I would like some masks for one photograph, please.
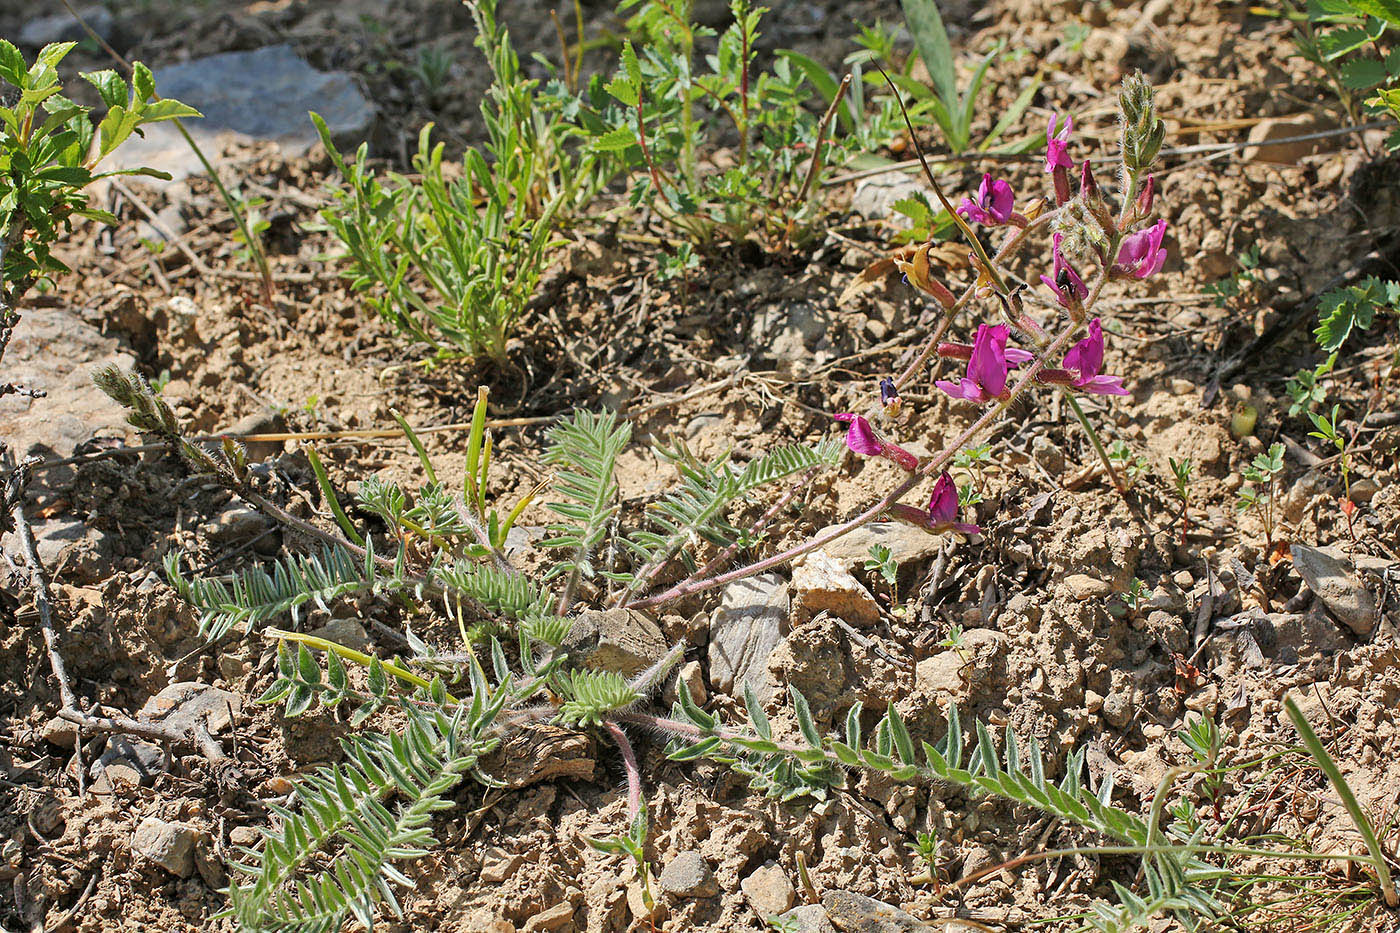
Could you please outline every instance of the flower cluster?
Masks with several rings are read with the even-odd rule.
[[[927,245],[894,259],[908,282],[938,300],[950,318],[970,300],[996,295],[1007,323],[980,323],[970,344],[942,341],[923,352],[966,363],[960,378],[935,380],[935,386],[948,397],[984,406],[1006,407],[1025,385],[1052,386],[1072,394],[1129,396],[1122,377],[1104,372],[1105,336],[1102,319],[1088,315],[1106,281],[1144,280],[1162,271],[1167,257],[1165,218],[1150,222],[1157,187],[1148,170],[1160,147],[1164,130],[1155,113],[1150,87],[1138,78],[1126,83],[1122,206],[1117,216],[1100,190],[1088,158],[1076,163],[1072,153],[1074,119],[1052,114],[1046,131],[1045,170],[1053,179],[1055,206],[1047,210],[1043,201],[1034,201],[1023,215],[1016,212],[1016,197],[1009,180],[984,173],[974,194],[962,199],[955,211],[967,221],[987,227],[1011,226],[1017,229],[994,261],[965,224],[963,228],[975,246],[971,258],[978,279],[960,298],[935,278]],[[886,514],[934,532],[978,533],[978,525],[958,521],[959,494],[952,478],[942,467],[956,449],[990,421],[984,416],[948,449],[924,461],[884,437],[865,416],[851,413],[835,416],[848,425],[846,443],[857,454],[891,460],[911,475],[883,508]],[[1016,251],[1038,230],[1050,236],[1050,270],[1038,276],[1066,321],[1066,330],[1052,339],[1050,324],[1029,313],[1023,305],[1024,287],[1011,287],[991,264]],[[886,425],[898,422],[904,404],[893,378],[880,381],[880,412]],[[938,475],[926,509],[894,502],[922,477]],[[1011,371],[1029,365],[1030,378],[1011,385]],[[1079,172],[1078,193],[1072,192],[1070,179]]]

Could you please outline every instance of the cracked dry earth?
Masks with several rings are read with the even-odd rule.
[[[1289,408],[1283,380],[1315,359],[1308,333],[1315,294],[1341,270],[1395,276],[1398,166],[1370,133],[1164,160],[1158,201],[1171,221],[1167,270],[1132,290],[1114,285],[1099,308],[1110,323],[1107,371],[1124,375],[1132,396],[1096,402],[1098,423],[1148,465],[1133,487],[1147,523],[1137,521],[1101,474],[1083,434],[1051,395],[1033,396],[996,428],[971,541],[873,524],[800,563],[638,619],[624,612],[597,619],[593,649],[641,663],[678,640],[688,647],[677,676],[731,723],[744,720],[743,685],[759,692],[779,734],[796,735],[786,688],[802,690],[822,731],[838,728],[857,699],[872,722],[891,703],[918,737],[939,737],[948,705],[1039,741],[1055,774],[1072,748],[1084,748],[1091,785],[1114,775],[1116,804],[1143,813],[1164,773],[1191,760],[1176,732],[1194,712],[1220,722],[1227,765],[1280,753],[1273,767],[1227,774],[1222,807],[1245,812],[1245,832],[1301,839],[1318,851],[1349,851],[1357,839],[1323,776],[1298,753],[1281,699],[1296,696],[1370,813],[1393,816],[1400,803],[1396,446],[1400,439],[1393,313],[1349,344],[1331,390],[1357,430],[1348,527],[1337,463]],[[391,426],[391,408],[420,426],[463,422],[480,383],[491,384],[495,415],[537,419],[497,436],[498,493],[512,502],[541,478],[535,458],[549,418],[577,406],[635,408],[634,438],[682,437],[697,455],[751,457],[769,446],[831,435],[830,413],[857,409],[928,330],[932,312],[899,278],[862,275],[900,227],[888,204],[920,182],[899,174],[829,188],[830,235],[806,255],[719,254],[690,286],[657,280],[655,256],[626,238],[570,231],[513,348],[511,373],[455,366],[426,372],[320,258],[331,244],[311,227],[328,160],[245,139],[223,153],[223,169],[267,192],[271,255],[284,289],[269,307],[240,271],[229,220],[206,178],[107,194],[120,226],[76,229],[63,254],[76,273],[33,302],[5,364],[49,389],[48,399],[0,401],[0,431],[14,447],[52,459],[138,441],[86,376],[106,360],[169,376],[162,392],[193,431],[337,430]],[[43,469],[27,503],[53,576],[65,656],[80,696],[110,711],[161,718],[203,709],[245,780],[222,789],[205,758],[118,737],[76,736],[60,719],[32,597],[8,575],[0,591],[0,926],[7,930],[219,930],[226,854],[251,843],[298,773],[336,758],[348,724],[328,712],[290,721],[254,701],[274,678],[272,644],[250,636],[204,651],[193,613],[165,583],[160,558],[174,548],[225,572],[311,545],[150,451]],[[995,872],[949,897],[939,887],[1033,850],[1094,842],[1026,808],[855,772],[824,802],[764,800],[724,766],[667,761],[660,738],[636,735],[653,825],[646,849],[661,896],[649,919],[629,862],[585,844],[625,825],[626,793],[616,748],[582,733],[543,727],[515,734],[494,766],[506,788],[461,787],[432,828],[441,845],[406,869],[416,883],[389,931],[757,931],[780,913],[802,931],[920,930],[919,922],[958,916],[1000,931],[1075,915],[1137,872],[1134,859],[1080,854]],[[1287,52],[1286,26],[1232,4],[1005,1],[947,6],[962,65],[999,38],[1026,52],[992,68],[991,115],[1041,68],[1047,78],[1022,128],[1033,133],[1051,111],[1072,112],[1089,155],[1114,152],[1113,85],[1134,68],[1157,83],[1171,146],[1276,139],[1336,123],[1316,75]],[[467,18],[443,3],[297,3],[165,5],[113,5],[121,50],[161,63],[288,42],[317,68],[346,70],[376,105],[375,149],[392,162],[425,118],[474,140],[480,81]],[[791,544],[856,513],[899,480],[893,464],[849,459],[776,523],[765,549]],[[767,41],[837,64],[852,48],[850,19],[898,18],[894,2],[776,6]],[[395,607],[367,599],[305,614],[301,627],[389,654],[405,622]],[[894,436],[914,453],[932,453],[976,416],[931,388],[940,371],[916,382]],[[1278,495],[1283,548],[1269,548],[1259,519],[1233,509],[1243,467],[1276,439],[1289,449]],[[335,484],[346,491],[371,473],[416,484],[417,458],[401,441],[377,440],[324,445]],[[308,519],[324,512],[297,442],[259,442],[280,505]],[[462,58],[435,110],[383,61],[433,43]],[[670,484],[644,442],[622,457],[620,483],[630,517]],[[179,250],[147,251],[134,197],[173,222],[211,273],[200,273]],[[550,52],[546,6],[530,1],[506,11],[524,49]],[[1241,298],[1220,307],[1206,291],[1257,245],[1260,272]],[[425,435],[441,475],[462,470],[464,436],[448,430]],[[1184,531],[1168,462],[1185,456],[1197,467]],[[890,547],[899,566],[895,587],[864,566],[872,544]],[[941,177],[950,190],[972,190],[984,167],[952,163]],[[1017,192],[1041,190],[1039,164],[1006,165]],[[934,880],[908,846],[922,832],[937,838]],[[0,34],[16,34],[34,11],[0,3]],[[1395,915],[1371,910],[1340,929],[1393,930]],[[1232,415],[1246,402],[1260,412],[1253,435],[1232,434]],[[1283,913],[1253,918],[1269,930],[1304,929],[1305,919]],[[1315,890],[1344,889],[1342,870],[1312,868]],[[548,520],[536,506],[522,518],[526,541]],[[440,622],[419,635],[450,645],[456,629]],[[1070,25],[1090,28],[1078,48],[1062,41]],[[619,25],[605,7],[587,8],[600,25]],[[969,277],[950,255],[949,280]]]

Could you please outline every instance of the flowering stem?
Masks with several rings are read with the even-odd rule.
[[[894,380],[896,388],[901,388],[920,371],[956,318],[957,314],[975,295],[977,285],[975,281],[972,285],[968,286],[953,306],[946,312],[928,341],[915,358]],[[1001,262],[1018,252],[1031,232],[1048,225],[1058,213],[1057,209],[1037,218],[1015,232],[997,252],[993,261]]]
[[[873,520],[908,493],[923,479],[942,470],[958,452],[995,421],[1034,380],[1035,376],[1043,369],[1046,360],[1057,356],[1075,335],[1079,325],[1072,323],[1030,366],[1004,398],[998,399],[965,431],[879,501],[848,521],[836,526],[801,544],[744,567],[707,579],[692,578],[682,581],[661,593],[633,604],[637,607],[651,606],[718,587],[782,565],[802,555],[821,548]]]
[[[1127,486],[1115,469],[1100,437],[1075,397],[1066,391],[1065,396],[1071,409],[1088,436],[1093,447],[1098,455],[1105,470],[1117,491],[1136,521],[1144,528],[1148,526],[1146,517],[1137,503],[1131,496]]]
[[[641,810],[642,790],[640,770],[636,756],[631,744],[622,728],[612,721],[607,721],[605,725],[609,734],[618,747],[623,759],[628,785],[628,817],[629,823],[635,820]]]
[[[1114,467],[1101,439],[1076,398],[1066,391],[1065,397],[1071,409],[1086,433],[1106,472],[1111,479],[1116,490],[1121,494],[1125,494],[1127,488]]]

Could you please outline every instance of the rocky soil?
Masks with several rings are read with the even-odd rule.
[[[275,677],[273,644],[252,636],[205,648],[194,613],[165,582],[161,558],[176,549],[206,572],[225,572],[313,545],[151,450],[116,452],[141,441],[87,376],[105,361],[141,368],[194,432],[338,431],[392,427],[391,409],[423,427],[463,422],[481,383],[492,386],[493,414],[528,421],[496,434],[500,496],[511,501],[538,483],[542,434],[553,417],[579,406],[639,411],[619,479],[631,515],[670,483],[646,442],[680,437],[702,458],[832,435],[831,414],[868,406],[879,377],[898,371],[931,325],[928,304],[898,276],[863,276],[901,227],[889,204],[920,181],[900,173],[830,187],[828,237],[803,254],[718,253],[687,283],[659,280],[653,247],[592,228],[568,231],[503,370],[465,365],[428,369],[337,277],[314,221],[329,161],[295,116],[338,102],[342,131],[401,168],[422,121],[437,120],[451,146],[482,135],[476,104],[485,81],[465,11],[448,2],[146,2],[106,7],[92,18],[122,53],[198,79],[205,56],[259,54],[246,79],[262,96],[233,93],[214,141],[224,176],[264,199],[279,295],[266,303],[231,237],[233,224],[207,178],[190,168],[172,184],[123,183],[102,193],[118,227],[77,226],[62,253],[75,273],[34,298],[5,358],[5,377],[48,390],[47,399],[0,398],[0,437],[18,453],[45,457],[26,505],[54,583],[65,657],[79,696],[103,710],[152,720],[202,716],[243,777],[231,788],[207,757],[129,737],[79,735],[62,719],[32,596],[19,573],[0,576],[0,925],[4,930],[217,930],[229,853],[254,842],[298,773],[336,758],[348,723],[327,712],[292,721],[254,701]],[[1289,408],[1284,380],[1318,358],[1309,333],[1317,293],[1349,269],[1396,278],[1400,162],[1383,154],[1384,130],[1265,145],[1339,123],[1335,101],[1288,45],[1288,25],[1238,4],[1003,1],[946,5],[961,63],[1002,38],[1016,51],[991,70],[987,125],[1037,71],[1046,80],[1025,120],[1028,132],[1054,111],[1074,112],[1081,156],[1115,153],[1115,82],[1136,68],[1156,82],[1170,147],[1252,142],[1225,150],[1168,154],[1157,175],[1170,257],[1162,275],[1105,293],[1109,372],[1124,375],[1130,397],[1090,399],[1097,422],[1145,465],[1130,491],[1145,521],[1113,490],[1075,419],[1048,394],[1033,395],[995,429],[971,540],[878,522],[799,563],[648,616],[614,612],[592,619],[585,649],[624,671],[686,642],[679,678],[711,709],[740,722],[745,684],[765,701],[779,731],[794,731],[786,689],[802,690],[821,730],[837,728],[856,699],[876,716],[892,703],[918,735],[939,736],[948,705],[1040,741],[1054,769],[1082,747],[1093,786],[1114,775],[1116,804],[1143,812],[1165,772],[1192,759],[1176,733],[1193,713],[1216,718],[1229,764],[1279,758],[1226,776],[1222,809],[1247,813],[1248,832],[1346,852],[1357,842],[1344,809],[1296,745],[1281,700],[1291,693],[1309,716],[1369,812],[1392,819],[1400,805],[1399,488],[1400,405],[1394,313],[1350,341],[1328,390],[1350,419],[1350,519],[1337,458]],[[1132,859],[1074,855],[1001,871],[947,896],[941,886],[1033,850],[1092,842],[1028,809],[856,773],[820,803],[766,800],[721,765],[668,762],[661,741],[637,734],[653,826],[647,853],[662,896],[648,917],[629,861],[585,844],[624,827],[627,795],[614,745],[553,727],[512,738],[503,790],[464,785],[432,828],[441,846],[413,864],[396,931],[759,931],[776,915],[804,933],[913,930],[954,915],[1002,931],[1049,919],[1058,930],[1137,869]],[[852,458],[777,521],[765,549],[795,543],[862,510],[899,480],[892,463]],[[793,47],[837,67],[859,23],[900,16],[893,0],[774,5],[764,48]],[[914,453],[933,453],[977,414],[932,388],[941,371],[915,382],[895,437]],[[374,474],[416,483],[418,460],[405,442],[377,437],[318,443],[342,489]],[[370,602],[304,614],[301,627],[392,654],[395,609]],[[1288,449],[1273,540],[1256,514],[1235,511],[1242,469],[1276,440]],[[320,521],[310,464],[296,441],[257,441],[285,509]],[[1307,909],[1340,910],[1350,886],[1341,869],[1310,867],[1307,883],[1279,882],[1270,897],[1307,887]],[[524,50],[555,53],[549,6],[529,0],[504,12]],[[0,34],[32,43],[65,31],[66,20],[36,24],[34,4],[2,0]],[[455,56],[447,86],[429,101],[405,65],[427,46]],[[442,475],[463,469],[465,435],[449,429],[424,435]],[[1207,292],[1257,247],[1258,265],[1229,302]],[[949,161],[941,177],[950,190],[971,191],[987,164]],[[1190,457],[1197,471],[1186,513],[1173,491],[1169,460]],[[1396,929],[1396,916],[1372,905],[1338,924],[1357,931]],[[1042,190],[1042,164],[1000,162],[1018,192]],[[1251,918],[1272,930],[1304,929],[1315,916],[1293,907]],[[865,565],[872,545],[889,546],[900,568],[894,586]],[[922,832],[937,838],[934,877],[909,847]],[[1253,433],[1232,432],[1232,416],[1247,404],[1259,412]],[[588,5],[590,25],[621,29],[607,5]],[[77,67],[107,67],[96,47],[80,48]],[[549,519],[535,506],[521,519],[528,537]],[[150,139],[149,159],[185,156]],[[295,100],[254,81],[293,82]],[[949,279],[968,277],[950,254]]]

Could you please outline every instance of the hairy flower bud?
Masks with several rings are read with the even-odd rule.
[[[1124,79],[1120,99],[1122,132],[1121,139],[1123,164],[1127,170],[1134,173],[1147,169],[1155,160],[1165,139],[1165,124],[1158,118],[1155,107],[1154,89],[1139,72]]]

